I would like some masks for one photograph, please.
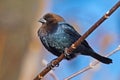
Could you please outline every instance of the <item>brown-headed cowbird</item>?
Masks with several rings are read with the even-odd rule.
[[[44,15],[43,18],[42,18],[38,21],[42,23],[42,25],[38,31],[38,35],[41,41],[47,50],[51,52],[53,54],[57,56],[60,56],[62,52],[63,54],[65,50],[65,48],[66,48],[70,47],[72,44],[73,43],[77,40],[78,40],[79,36],[80,38],[81,36],[70,24],[66,23],[64,19],[60,16],[52,13],[48,13]],[[107,64],[112,63],[112,60],[106,57],[100,55],[95,52],[89,45],[85,39],[79,46],[79,47],[74,50],[70,55],[66,56],[67,57],[65,59],[69,60],[75,58],[78,54],[91,56],[92,57],[98,60],[103,63]]]

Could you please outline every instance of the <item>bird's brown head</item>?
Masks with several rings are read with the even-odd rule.
[[[38,21],[41,22],[43,24],[57,24],[59,22],[63,22],[64,20],[62,17],[56,14],[50,13],[48,13],[44,15],[43,18],[42,18]]]

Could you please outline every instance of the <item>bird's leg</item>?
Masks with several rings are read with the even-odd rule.
[[[46,65],[51,67],[51,69],[55,67],[58,67],[59,65],[60,64],[54,65],[54,61],[58,59],[56,58],[54,59],[49,63]]]

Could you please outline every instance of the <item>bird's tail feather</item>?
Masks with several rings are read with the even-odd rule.
[[[91,56],[99,61],[103,63],[108,64],[112,63],[112,59],[102,56],[96,53],[91,53],[91,55],[89,56]]]

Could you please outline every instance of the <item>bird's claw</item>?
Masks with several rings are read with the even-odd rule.
[[[59,67],[59,64],[55,65],[54,62],[57,58],[54,59],[49,63],[47,65],[48,67],[49,65],[52,70],[54,67]]]
[[[65,48],[64,54],[66,58],[67,57],[71,54],[68,53],[68,48]]]

